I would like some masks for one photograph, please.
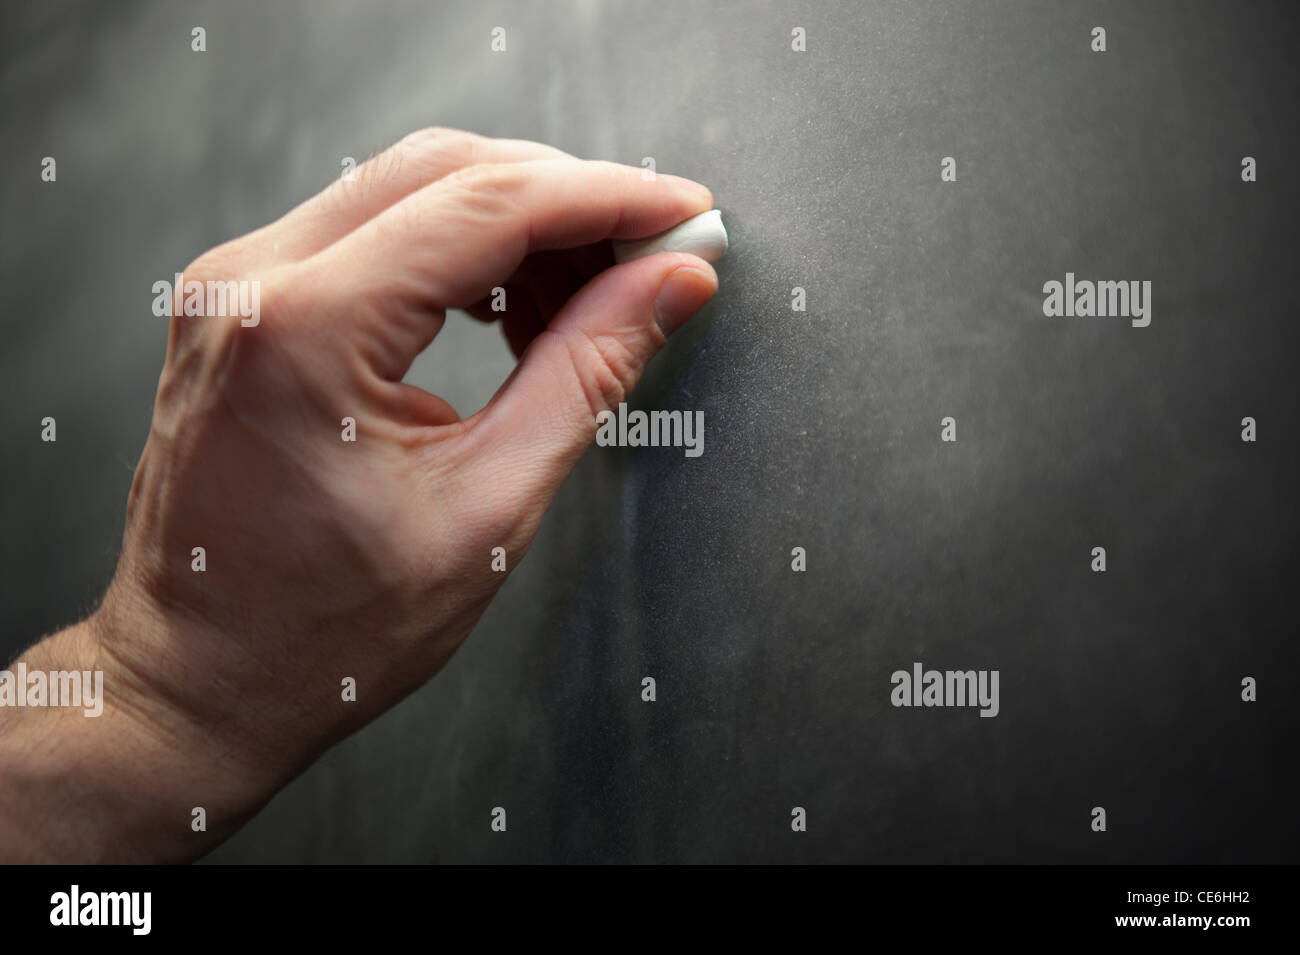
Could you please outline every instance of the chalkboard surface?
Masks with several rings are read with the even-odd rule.
[[[213,245],[266,223],[403,133],[433,124],[548,142],[576,154],[686,175],[710,185],[731,234],[718,297],[654,362],[631,407],[704,412],[706,449],[593,447],[563,490],[531,551],[452,663],[420,692],[327,755],[210,858],[214,861],[977,861],[1294,862],[1296,432],[1296,37],[1287,4],[1146,3],[680,2],[45,4],[3,11],[3,230],[4,650],[8,654],[90,608],[112,573],[132,469],[145,439],[167,328],[149,313],[150,286]],[[408,376],[468,413],[483,404],[513,365],[496,330],[456,317]],[[896,671],[998,671],[997,715],[973,707],[900,706]],[[1121,315],[1045,315],[1051,282],[1138,282]],[[38,444],[42,416],[58,417],[58,445]],[[58,157],[57,185],[38,178],[43,156]],[[207,53],[190,51],[192,27],[206,28]],[[508,810],[506,833],[489,828],[494,807]]]

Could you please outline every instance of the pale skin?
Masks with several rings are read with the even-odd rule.
[[[660,346],[718,289],[713,267],[691,254],[663,253],[612,267],[606,239],[649,237],[713,206],[709,190],[691,181],[609,163],[583,161],[545,145],[436,129],[413,134],[267,227],[213,249],[185,269],[185,280],[260,280],[261,320],[244,328],[237,317],[173,317],[148,440],[133,479],[120,562],[100,606],[89,618],[42,640],[20,657],[31,670],[103,670],[105,707],[99,719],[55,707],[0,709],[0,862],[193,861],[224,840],[327,749],[430,680],[465,639],[506,576],[491,569],[492,548],[505,547],[509,569],[522,559],[557,491],[595,436],[597,413],[618,407]],[[519,365],[486,407],[463,420],[445,400],[401,381],[414,358],[434,340],[449,308],[464,308],[483,320],[499,319]],[[508,290],[505,314],[487,307],[496,286]],[[191,828],[193,807],[206,809],[206,833]],[[343,442],[341,420],[355,418],[357,441]],[[342,701],[343,678],[356,679],[356,702]],[[206,551],[206,572],[191,569],[195,546]]]

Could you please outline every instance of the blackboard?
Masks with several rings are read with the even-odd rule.
[[[5,10],[3,366],[5,654],[89,609],[112,573],[132,469],[145,438],[167,330],[148,313],[149,287],[213,245],[262,225],[330,182],[346,157],[360,158],[430,124],[548,142],[574,153],[690,176],[711,186],[731,235],[717,299],[654,360],[632,406],[705,412],[707,450],[593,448],[563,490],[530,553],[451,664],[417,694],[327,755],[210,858],[214,861],[477,861],[1266,862],[1295,860],[1293,562],[1297,476],[1294,270],[1298,78],[1287,4],[966,2],[673,2],[64,4]],[[496,331],[457,316],[409,375],[466,413],[482,405],[513,364]],[[891,676],[914,667],[999,672],[999,710],[893,706]],[[1150,281],[1149,320],[1044,315],[1045,282]],[[38,445],[41,416],[58,416],[58,445]],[[37,176],[43,156],[59,157],[57,189]],[[191,55],[193,26],[206,28],[208,52]],[[508,832],[488,827],[495,806],[508,808]],[[1242,701],[1244,678],[1258,680],[1258,700]]]

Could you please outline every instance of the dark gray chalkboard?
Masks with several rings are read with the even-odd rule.
[[[323,759],[211,858],[218,861],[1295,861],[1294,793],[1296,443],[1296,35],[1287,3],[636,3],[48,3],[3,11],[3,262],[4,648],[7,654],[93,605],[115,562],[130,474],[146,435],[166,328],[149,314],[150,286],[212,245],[261,225],[331,181],[346,155],[360,159],[413,129],[434,124],[549,142],[581,156],[655,165],[709,184],[732,232],[718,299],[654,361],[634,406],[705,411],[707,451],[592,449],[560,496],[532,550],[451,665],[424,689]],[[456,318],[410,375],[467,414],[483,403],[512,366],[496,331]],[[913,665],[1000,671],[1000,714],[890,706],[890,673]],[[1152,323],[1043,316],[1044,282],[1078,277],[1152,282]],[[38,444],[40,417],[58,417],[58,445]],[[39,161],[58,156],[58,184],[40,183]],[[207,54],[189,51],[192,26],[207,28]],[[1259,679],[1259,702],[1240,701],[1242,677]],[[489,831],[492,807],[508,808],[508,832]],[[1092,807],[1107,808],[1108,832],[1090,831]],[[1241,157],[1257,158],[1258,182],[1241,181]],[[492,27],[507,28],[507,53],[490,51]],[[1089,570],[1094,546],[1107,548],[1107,573]],[[1240,440],[1242,417],[1258,420],[1258,441]],[[657,679],[657,702],[641,702],[642,677]],[[957,160],[957,182],[940,181],[942,157]],[[794,546],[807,548],[807,572],[790,570]],[[807,809],[808,831],[791,832],[794,806]],[[1097,25],[1107,29],[1106,53],[1089,48]],[[806,29],[807,51],[791,50],[792,28]],[[807,311],[791,310],[793,287],[806,289]],[[949,415],[958,441],[940,440]]]

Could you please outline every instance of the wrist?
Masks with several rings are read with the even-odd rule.
[[[173,862],[194,860],[224,839],[258,809],[273,791],[239,759],[238,749],[205,728],[153,687],[150,681],[114,652],[115,632],[131,628],[125,608],[111,599],[91,617],[36,644],[9,667],[15,684],[21,667],[29,683],[26,706],[0,708],[0,861],[63,862]],[[67,682],[61,699],[56,699],[49,673],[65,674],[92,692],[77,705],[68,705]],[[196,829],[195,808],[203,809],[205,829]],[[30,688],[44,683],[46,690],[39,695]],[[135,618],[142,630],[152,622]]]

